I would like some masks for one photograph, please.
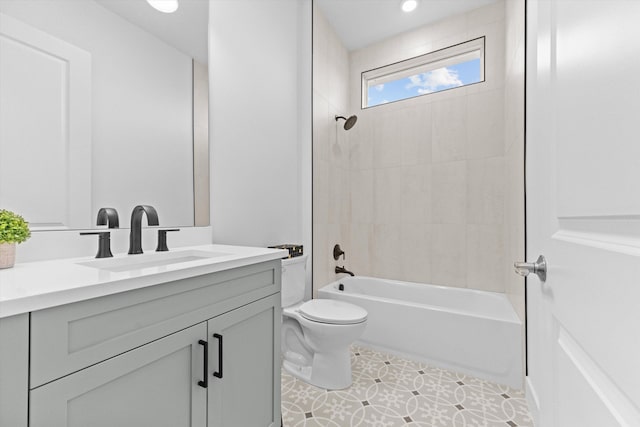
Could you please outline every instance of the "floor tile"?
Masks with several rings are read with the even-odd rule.
[[[533,427],[523,392],[498,384],[405,359],[361,346],[352,346],[351,353],[353,384],[348,389],[327,391],[305,383],[282,370],[282,414],[285,427],[384,427],[407,426],[420,427]]]

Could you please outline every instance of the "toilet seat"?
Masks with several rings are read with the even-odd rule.
[[[301,316],[310,321],[338,325],[356,324],[366,321],[367,317],[367,311],[356,305],[341,301],[329,299],[313,299],[304,303],[298,308],[298,312]]]

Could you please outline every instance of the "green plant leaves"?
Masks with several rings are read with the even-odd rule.
[[[0,243],[21,243],[27,240],[31,235],[27,222],[19,215],[7,210],[0,209]]]

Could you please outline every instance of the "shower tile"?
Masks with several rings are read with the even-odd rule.
[[[314,224],[313,255],[313,272],[314,294],[323,285],[329,283],[329,273],[333,273],[327,267],[329,264],[329,244],[327,236],[328,232],[328,224]]]
[[[400,166],[402,162],[402,155],[401,150],[398,144],[398,135],[400,130],[399,121],[401,117],[401,112],[388,108],[386,106],[376,107],[385,109],[378,112],[377,119],[374,123],[373,130],[373,164],[374,168],[387,168]]]
[[[504,230],[502,225],[467,225],[467,287],[486,291],[501,292],[505,291],[503,268],[505,264]]]
[[[500,156],[504,154],[504,91],[500,89],[490,91],[475,93],[468,95],[467,100],[467,118],[468,122],[467,133],[467,159],[473,159]]]
[[[466,97],[459,96],[454,98],[444,99],[440,101],[432,103],[432,158],[434,163],[444,162],[448,162],[465,159],[466,154],[467,124],[467,116]]]
[[[394,279],[401,276],[402,272],[402,259],[401,250],[402,246],[401,235],[401,226],[396,224],[374,224],[374,241],[372,257],[372,272],[375,277]]]
[[[374,169],[374,195],[373,199],[374,203],[374,222],[377,224],[400,224],[400,209],[402,198],[402,169],[398,167],[394,168]]]
[[[399,280],[422,283],[431,283],[431,244],[432,236],[430,224],[403,224],[401,230],[401,234],[402,247],[401,251],[402,261],[402,275],[396,278]]]
[[[335,143],[331,145],[329,154],[329,158],[333,165],[345,169],[349,166],[349,158],[348,133],[343,130],[338,126],[337,132],[335,132]],[[333,120],[332,127],[336,127],[335,120]],[[335,131],[332,128],[331,131]]]
[[[431,251],[432,255],[431,280],[432,284],[451,286],[466,287],[467,274],[466,247],[466,227],[457,225],[447,224],[434,224],[432,228]]]
[[[466,175],[467,173],[466,192],[467,196],[466,217],[468,224],[502,224],[504,220],[504,208],[505,164],[503,156],[484,159],[467,161]]]
[[[401,200],[400,219],[403,224],[423,224],[432,222],[431,211],[431,183],[432,169],[431,165],[404,166],[401,171]]]
[[[313,163],[313,167],[314,171],[313,176],[313,220],[314,224],[327,224],[329,219],[329,190],[329,166],[328,162],[323,160],[314,158]]]
[[[359,272],[365,272],[370,271],[371,261],[371,251],[373,239],[373,224],[365,224],[351,223],[350,228],[350,249],[349,253],[345,254],[345,258],[344,262],[351,267],[356,274],[363,274]]]
[[[458,14],[428,26],[430,33],[430,37],[432,41],[435,41],[454,36],[463,37],[466,33],[468,27],[466,14]]]
[[[334,166],[330,166],[329,171],[329,181],[328,220],[329,223],[334,224],[347,223],[350,219],[350,213],[349,186],[350,176],[349,172],[339,167]]]
[[[522,391],[399,357],[387,354],[358,345],[353,345],[351,354],[353,383],[348,389],[328,391],[306,384],[282,370],[282,414],[285,427],[298,426],[337,426],[341,427],[370,425],[399,426],[411,425],[418,426],[511,426],[532,427],[533,423]]]
[[[431,208],[432,220],[434,224],[466,224],[467,184],[467,175],[466,162],[462,161],[454,162],[435,164],[432,167],[431,182],[432,180],[431,199]]]
[[[333,249],[334,245],[339,243],[345,252],[346,253],[351,253],[350,234],[350,228],[349,224],[329,224],[327,236],[328,243],[326,248],[327,262],[323,267],[319,266],[317,267],[325,268],[329,274],[329,282],[333,282],[339,277],[344,277],[344,274],[335,274],[335,265],[344,265],[349,270],[354,269],[346,263],[338,263],[333,258]]]
[[[319,159],[327,161],[329,157],[329,131],[328,112],[329,108],[327,99],[318,91],[314,89],[313,104],[313,120],[314,124],[313,129],[313,153],[314,159]]]
[[[350,190],[351,206],[351,222],[355,224],[373,224],[374,220],[374,174],[373,170],[356,170],[350,172],[351,192]]]
[[[504,87],[505,67],[505,51],[504,28],[493,23],[481,25],[470,28],[468,34],[469,38],[475,38],[485,36],[487,49],[485,51],[485,82],[482,84],[468,86],[469,93],[484,92]]]
[[[348,105],[348,92],[347,88],[348,76],[348,53],[337,34],[332,29],[327,32],[328,42],[327,50],[328,56],[328,93],[336,108],[340,111],[345,111]]]
[[[371,169],[373,166],[373,125],[375,118],[369,111],[361,111],[358,115],[358,121],[354,127],[349,132],[349,166],[351,170],[356,170]]]
[[[399,126],[397,138],[401,152],[401,163],[406,166],[431,163],[431,105],[424,103],[415,103],[413,106],[400,110],[399,122]]]
[[[469,26],[475,26],[489,24],[494,23],[497,21],[503,20],[505,16],[505,5],[499,2],[496,2],[485,7],[479,8],[471,11],[467,13],[467,20]]]

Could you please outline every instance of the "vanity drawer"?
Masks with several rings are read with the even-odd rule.
[[[31,368],[30,388],[34,388],[51,381],[218,315],[280,291],[281,260],[267,262],[157,285],[39,311],[31,313]]]

